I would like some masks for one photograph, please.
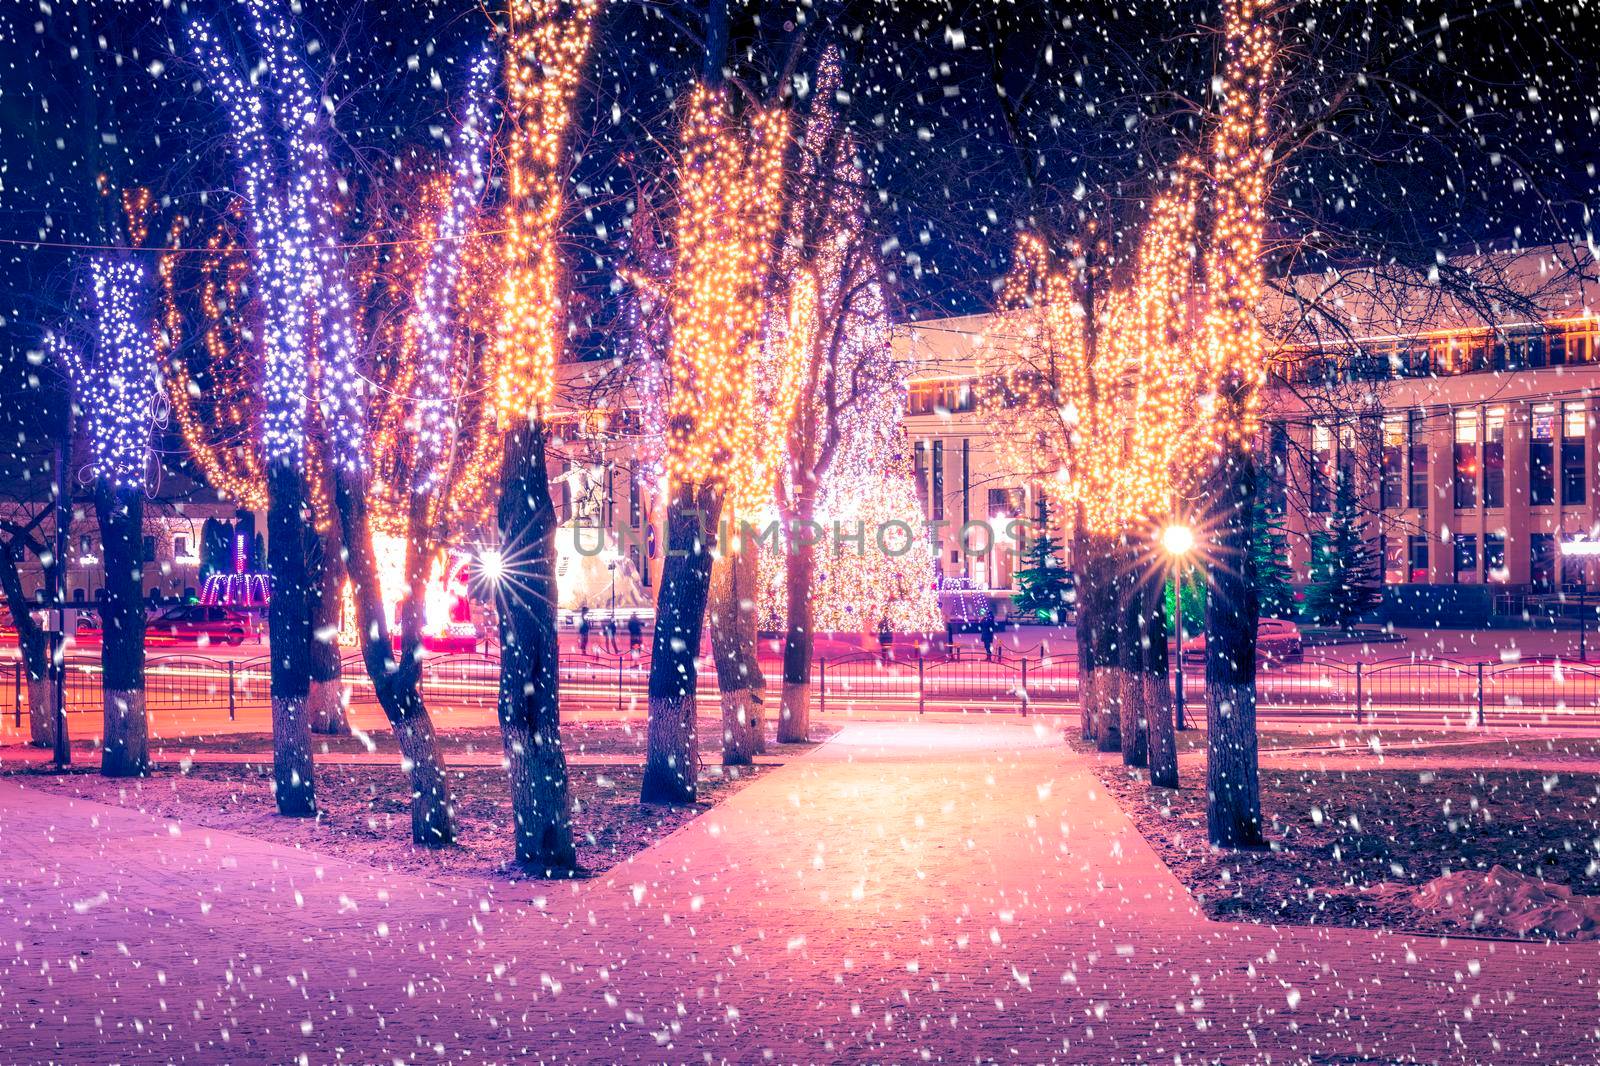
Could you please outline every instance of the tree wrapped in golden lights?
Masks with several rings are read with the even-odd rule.
[[[547,413],[568,327],[566,301],[568,278],[558,248],[567,210],[563,191],[570,165],[568,143],[575,100],[591,51],[599,0],[510,0],[505,31],[505,76],[509,137],[505,150],[505,178],[496,333],[486,380],[492,385],[503,459],[497,521],[502,546],[496,591],[502,652],[498,708],[512,796],[517,859],[524,865],[549,872],[576,869],[566,762],[559,731],[559,657],[554,539],[557,525],[546,466]]]
[[[202,245],[184,247],[183,237],[206,223],[206,219],[175,216],[156,266],[161,292],[161,326],[157,340],[169,408],[188,456],[210,488],[242,509],[259,512],[267,508],[259,360],[254,357],[255,326],[263,309],[249,283],[251,259],[240,227],[248,223],[237,201],[210,221],[211,232]],[[323,378],[313,373],[307,416],[307,488],[316,536],[307,539],[308,595],[313,630],[306,714],[312,733],[348,734],[339,644],[323,636],[340,618],[340,590],[345,578],[328,464],[324,459],[327,430],[317,393]],[[309,363],[319,358],[315,345],[305,352]]]
[[[1266,342],[1257,318],[1262,293],[1265,204],[1274,160],[1270,123],[1277,84],[1278,38],[1270,4],[1261,0],[1224,0],[1222,30],[1224,37],[1223,67],[1210,146],[1208,195],[1211,229],[1203,261],[1208,303],[1199,360],[1216,448],[1208,487],[1210,570],[1206,615],[1206,681],[1208,728],[1208,835],[1214,846],[1248,846],[1262,842],[1256,733],[1255,642],[1258,614],[1251,545],[1256,477],[1251,453],[1265,378]]]
[[[1001,292],[1001,308],[982,342],[979,401],[995,415],[997,449],[1021,473],[1066,504],[1071,517],[1078,571],[1078,636],[1083,734],[1137,766],[1146,763],[1146,735],[1156,733],[1158,771],[1164,781],[1176,777],[1165,688],[1165,633],[1157,610],[1160,572],[1147,552],[1151,531],[1169,512],[1186,450],[1206,447],[1188,319],[1195,292],[1195,173],[1187,159],[1166,176],[1140,211],[1146,222],[1122,241],[1132,249],[1121,253],[1094,218],[1058,252],[1036,234],[1021,234],[1012,272]]]
[[[1012,268],[1002,288],[997,313],[980,341],[977,403],[989,412],[996,451],[1013,472],[1058,496],[1072,519],[1077,575],[1080,696],[1084,736],[1096,735],[1103,750],[1114,750],[1120,743],[1118,706],[1122,688],[1114,682],[1123,634],[1112,624],[1123,524],[1132,505],[1119,495],[1127,453],[1133,366],[1123,363],[1132,346],[1113,341],[1112,249],[1091,218],[1080,235],[1057,250],[1041,235],[1025,231],[1017,239]]]
[[[668,295],[671,338],[666,432],[669,497],[666,558],[660,587],[649,684],[649,732],[642,801],[687,804],[695,799],[698,756],[695,734],[696,663],[710,583],[712,536],[726,499],[763,482],[768,452],[759,444],[763,426],[750,416],[774,243],[781,219],[782,166],[788,131],[788,115],[780,108],[749,104],[737,115],[727,86],[701,82],[686,95],[677,161],[677,211],[673,228],[673,264]]]

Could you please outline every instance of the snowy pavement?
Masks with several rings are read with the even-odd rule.
[[[401,876],[226,833],[159,823],[136,813],[0,785],[0,1061],[173,1061],[719,1061],[938,1061],[1594,1061],[1600,1053],[1599,955],[1593,944],[1556,947],[1339,930],[1278,929],[1207,922],[1077,757],[1043,723],[887,724],[853,725],[812,754],[771,772],[680,832],[594,881],[493,886]]]

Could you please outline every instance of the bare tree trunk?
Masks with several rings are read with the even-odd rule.
[[[541,421],[514,429],[505,440],[505,476],[497,516],[507,571],[497,587],[502,661],[498,708],[512,795],[518,862],[550,877],[579,871],[573,835],[568,771],[559,723],[559,654],[554,540],[557,523],[546,468],[546,429]]]
[[[145,640],[145,608],[142,590],[143,567],[142,492],[139,488],[116,488],[104,477],[96,482],[95,505],[103,549],[106,598],[101,608],[102,629],[103,738],[101,752],[101,773],[111,777],[143,776],[149,771],[148,738],[144,680]]]
[[[1086,694],[1093,725],[1093,736],[1097,749],[1103,752],[1120,752],[1120,730],[1121,680],[1116,667],[1118,660],[1116,567],[1111,544],[1103,538],[1090,537],[1090,561],[1085,569],[1088,575],[1088,619],[1080,619],[1080,642],[1087,640],[1088,662]]]
[[[1084,511],[1079,505],[1074,533],[1074,558],[1077,569],[1076,580],[1077,603],[1075,633],[1078,669],[1081,740],[1090,742],[1096,736],[1095,711],[1098,701],[1096,689],[1097,677],[1095,670],[1094,637],[1098,607],[1094,588],[1095,574],[1094,547],[1084,529]]]
[[[763,747],[762,707],[765,681],[757,658],[755,616],[757,585],[757,550],[754,543],[741,541],[734,551],[732,544],[713,564],[708,606],[708,621],[722,707],[723,765],[749,765]]]
[[[687,804],[696,801],[699,754],[696,739],[696,662],[708,598],[711,572],[711,534],[720,516],[722,499],[714,487],[681,486],[675,506],[669,509],[666,552],[659,591],[648,688],[649,721],[646,764],[641,793],[642,803]]]
[[[15,554],[19,540],[13,539],[9,544],[0,544],[0,582],[15,631],[28,692],[30,724],[30,743],[35,747],[54,748],[56,717],[54,687],[50,680],[48,639],[31,612],[31,605],[24,593]],[[44,567],[46,584],[53,588],[53,572],[50,567]],[[25,536],[27,531],[14,531],[13,538]]]
[[[1175,789],[1179,786],[1173,701],[1169,680],[1169,645],[1163,583],[1159,574],[1146,588],[1146,641],[1144,645],[1144,706],[1149,738],[1149,760],[1151,785]]]
[[[1214,536],[1206,610],[1206,690],[1208,721],[1208,833],[1211,844],[1221,847],[1256,847],[1263,842],[1259,791],[1255,684],[1258,607],[1251,544],[1255,477],[1249,450],[1233,445],[1218,457],[1211,496]]]
[[[29,671],[26,680],[29,704],[30,726],[30,745],[51,750],[55,743],[55,731],[57,722],[55,686],[48,676],[36,677]]]
[[[331,532],[312,541],[309,561],[312,580],[310,585],[312,626],[311,675],[307,708],[310,730],[314,735],[350,735],[350,728],[347,716],[346,689],[342,679],[342,661],[338,640],[345,569],[340,560],[340,537]]]
[[[448,776],[432,721],[420,693],[420,665],[413,657],[403,656],[397,662],[386,622],[374,560],[363,485],[359,475],[339,469],[335,478],[335,500],[340,520],[346,568],[351,581],[364,663],[379,703],[389,721],[409,771],[412,789],[412,842],[425,847],[444,847],[453,842],[453,799],[448,788]]]
[[[1148,765],[1148,730],[1145,703],[1144,660],[1148,623],[1145,616],[1147,611],[1146,582],[1140,571],[1136,551],[1124,540],[1119,553],[1118,642],[1117,652],[1121,684],[1120,711],[1120,746],[1124,766],[1143,767]]]
[[[310,817],[316,814],[313,760],[306,708],[310,682],[311,622],[308,608],[305,545],[306,513],[304,480],[300,472],[283,460],[272,463],[268,471],[268,507],[269,565],[274,585],[269,610],[271,669],[271,708],[274,749],[274,793],[279,814],[292,817]]]
[[[786,624],[783,656],[781,706],[777,734],[779,743],[802,743],[809,740],[810,680],[814,648],[814,615],[813,592],[815,573],[815,543],[810,533],[814,515],[814,490],[805,485],[800,491],[788,526],[785,547]]]

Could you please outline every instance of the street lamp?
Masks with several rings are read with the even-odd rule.
[[[1184,715],[1185,699],[1183,645],[1184,639],[1182,595],[1182,576],[1184,561],[1195,545],[1194,531],[1188,526],[1183,524],[1171,524],[1164,528],[1161,535],[1162,547],[1172,559],[1175,626],[1177,637],[1177,648],[1175,682],[1175,726],[1179,731],[1186,728]]]
[[[1573,539],[1559,541],[1563,556],[1578,559],[1580,568],[1579,597],[1580,626],[1579,655],[1580,662],[1586,662],[1587,596],[1587,570],[1588,560],[1600,555],[1600,540]]]

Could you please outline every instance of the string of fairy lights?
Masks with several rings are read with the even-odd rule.
[[[297,470],[303,467],[308,380],[305,346],[310,333],[309,300],[319,273],[310,212],[314,180],[304,169],[317,153],[307,142],[315,139],[317,108],[302,103],[287,21],[264,0],[247,0],[252,35],[260,45],[267,76],[254,80],[237,70],[204,20],[190,21],[187,36],[230,120],[231,140],[239,167],[239,191],[250,212],[255,277],[261,290],[264,362],[261,438],[267,465],[285,464]],[[271,148],[266,123],[268,114],[276,116],[286,132],[288,168],[279,168]]]
[[[476,215],[485,180],[485,158],[489,137],[489,102],[496,65],[493,56],[486,52],[474,60],[467,85],[465,110],[456,141],[446,202],[435,226],[433,252],[428,258],[408,325],[416,340],[415,378],[419,399],[415,416],[416,440],[413,451],[414,493],[436,493],[445,475],[445,455],[455,441],[457,426],[453,401],[458,393],[454,354],[458,341],[454,308],[461,268],[462,239]]]
[[[1208,160],[1181,159],[1152,198],[1131,265],[1120,284],[1111,285],[1112,270],[1097,271],[1110,252],[1091,223],[1059,252],[1036,233],[1021,233],[994,318],[979,340],[978,402],[995,414],[994,443],[1004,463],[1050,490],[1079,514],[1090,533],[1109,534],[1163,518],[1202,465],[1194,459],[1253,439],[1266,371],[1265,337],[1256,315],[1263,286],[1261,248],[1269,167],[1268,116],[1278,44],[1262,0],[1229,0],[1223,5],[1226,58]],[[1200,196],[1208,198],[1206,241],[1196,230]]]
[[[754,371],[760,357],[765,293],[781,216],[782,170],[789,124],[787,111],[778,106],[750,105],[736,117],[728,90],[699,84],[689,93],[683,117],[678,168],[678,211],[673,232],[675,255],[670,283],[671,337],[669,364],[671,383],[667,407],[667,471],[673,484],[710,484],[723,491],[761,484],[767,443],[757,440],[765,430],[750,417]]]
[[[934,549],[925,535],[909,445],[901,425],[906,400],[905,365],[893,352],[880,262],[863,193],[868,184],[851,137],[841,130],[835,101],[842,82],[838,51],[830,47],[822,54],[791,184],[786,227],[775,280],[788,285],[786,301],[778,301],[767,311],[767,367],[795,368],[800,394],[788,418],[804,419],[802,435],[787,435],[776,479],[792,501],[801,465],[825,458],[811,452],[818,434],[838,436],[818,481],[812,519],[828,533],[820,539],[810,601],[815,630],[872,631],[885,622],[897,632],[937,629],[941,616],[933,587]],[[770,552],[760,555],[757,617],[764,628],[783,629],[787,623],[784,555]],[[845,537],[861,536],[859,548],[835,542],[834,531]]]
[[[502,430],[537,414],[553,397],[556,365],[564,345],[566,321],[563,276],[558,237],[564,214],[563,153],[570,126],[574,99],[591,46],[600,0],[511,0],[506,45],[506,108],[514,130],[506,149],[506,200],[504,208],[503,277],[493,373],[498,417]]]
[[[1217,120],[1211,155],[1212,234],[1203,264],[1210,298],[1201,355],[1205,392],[1214,397],[1214,421],[1217,443],[1246,443],[1256,435],[1260,399],[1266,379],[1265,339],[1256,314],[1264,282],[1261,249],[1265,226],[1265,202],[1271,150],[1268,125],[1279,43],[1265,0],[1225,0],[1222,11],[1226,58],[1217,105]]]
[[[91,473],[119,490],[143,490],[150,470],[152,428],[160,414],[154,339],[151,332],[147,268],[131,258],[98,257],[90,262],[92,339],[77,342],[58,332],[48,338],[51,351],[67,367],[88,433]]]

